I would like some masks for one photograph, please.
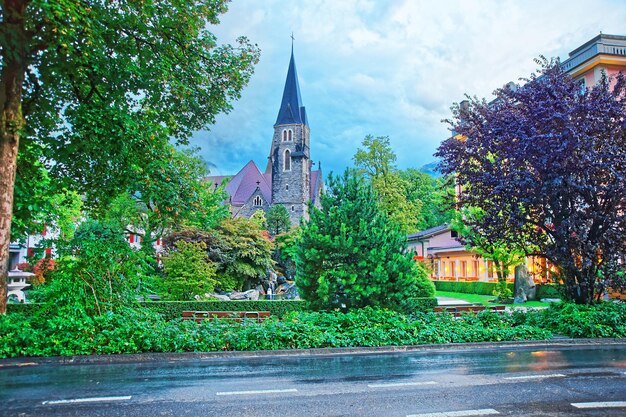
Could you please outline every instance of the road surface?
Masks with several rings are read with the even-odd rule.
[[[71,365],[29,365],[27,359],[20,366],[4,364],[0,369],[0,416],[238,416],[285,416],[308,417],[316,416],[453,417],[493,415],[508,416],[626,416],[626,343],[602,346],[576,346],[443,349],[421,352],[242,358],[217,358],[134,363]]]

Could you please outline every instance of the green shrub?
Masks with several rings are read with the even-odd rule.
[[[434,281],[434,285],[438,291],[457,292],[462,293],[484,295],[492,295],[498,283],[496,282],[478,282],[476,281],[470,282],[440,281]],[[512,291],[514,287],[512,283],[507,283],[507,287]]]
[[[21,303],[15,304],[7,304],[7,314],[22,314],[26,316],[32,316],[42,308],[42,303]]]
[[[509,285],[504,281],[499,281],[496,285],[494,290],[492,294],[494,295],[499,302],[501,302],[511,298],[512,294],[512,291]]]
[[[59,247],[60,257],[52,274],[53,278],[50,283],[43,286],[38,290],[39,295],[45,303],[45,307],[56,315],[84,313],[91,316],[97,315],[133,304],[136,300],[138,286],[141,280],[146,262],[143,254],[131,248],[125,238],[122,230],[109,223],[86,219],[77,229],[72,240],[66,244]]]
[[[536,286],[536,300],[540,300],[544,298],[561,298],[561,292],[562,286],[553,284],[540,284]]]
[[[422,313],[407,315],[388,310],[376,310],[368,307],[347,312],[321,312],[299,311],[285,312],[281,319],[277,314],[260,323],[253,321],[235,322],[220,320],[200,322],[175,320],[167,321],[150,308],[121,311],[109,311],[99,316],[89,316],[83,313],[45,317],[38,316],[32,317],[16,313],[0,317],[0,357],[74,355],[149,352],[170,352],[236,350],[264,350],[339,347],[358,347],[516,340],[543,339],[551,336],[549,331],[523,323],[515,326],[511,316],[486,312],[478,314],[469,314],[457,319],[448,314]],[[276,305],[303,305],[299,302],[266,301],[249,303],[272,303]],[[186,307],[206,307],[180,301]],[[240,302],[218,302],[222,305],[241,303]],[[145,305],[173,304],[154,302]]]

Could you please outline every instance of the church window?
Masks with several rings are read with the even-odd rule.
[[[258,195],[254,198],[253,202],[254,206],[262,206],[263,201],[261,197]]]
[[[289,185],[287,183],[286,187],[286,191],[290,190],[289,189]]]
[[[286,171],[290,171],[291,169],[291,155],[289,150],[287,148],[284,153],[284,161],[283,170]]]
[[[287,139],[287,130],[283,130],[282,133],[282,141],[286,141]]]
[[[291,211],[294,212],[295,211],[295,207],[293,204],[291,207]]]
[[[289,129],[288,132],[288,139],[286,140],[291,141],[293,140],[292,134],[293,136],[293,133],[291,129]]]

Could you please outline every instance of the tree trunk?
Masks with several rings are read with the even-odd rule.
[[[20,133],[24,124],[24,120],[21,109],[22,91],[26,68],[28,41],[24,19],[24,13],[26,6],[26,0],[4,0],[4,19],[2,35],[6,38],[2,51],[3,68],[0,80],[0,246],[0,314],[6,314],[7,292],[7,280],[9,261],[9,251],[14,189]]]

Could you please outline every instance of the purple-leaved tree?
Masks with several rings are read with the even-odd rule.
[[[496,100],[490,103],[470,97],[467,105],[456,104],[452,107],[453,119],[447,121],[457,134],[443,142],[435,155],[442,159],[440,169],[445,175],[454,174],[464,189],[457,203],[462,207],[477,207],[485,214],[469,227],[492,241],[507,241],[511,246],[523,249],[527,255],[535,254],[544,256],[557,267],[568,298],[578,303],[593,303],[609,287],[624,287],[624,265],[622,261],[626,248],[626,77],[622,74],[613,80],[604,75],[598,84],[587,90],[561,70],[558,61],[544,60],[540,71],[530,77],[522,87],[506,87],[496,91]]]

